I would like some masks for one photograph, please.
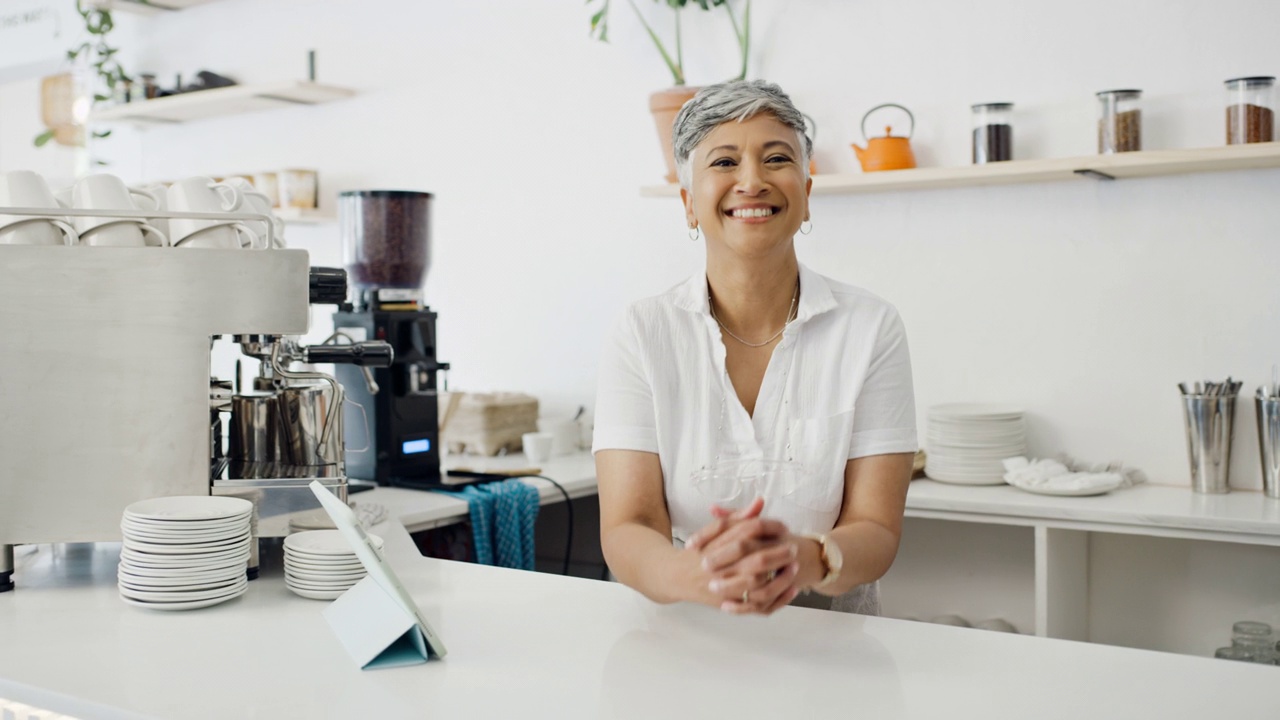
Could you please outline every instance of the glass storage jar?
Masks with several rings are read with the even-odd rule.
[[[973,123],[972,161],[975,165],[991,162],[1007,161],[1012,159],[1012,103],[984,103],[971,106]]]
[[[1098,153],[1103,154],[1136,151],[1141,150],[1141,123],[1142,119],[1140,103],[1142,91],[1134,89],[1104,91],[1097,93],[1100,114],[1098,124]]]
[[[1227,144],[1239,144],[1269,142],[1274,141],[1274,94],[1275,76],[1256,76],[1232,79],[1225,82],[1226,92],[1226,126]]]

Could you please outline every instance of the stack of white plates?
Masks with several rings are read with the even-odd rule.
[[[1003,484],[1004,467],[1001,462],[1006,458],[1027,455],[1023,410],[1007,406],[965,403],[940,405],[930,408],[928,416],[926,474],[930,478],[943,482],[974,485]]]
[[[252,503],[241,498],[205,496],[176,496],[140,501],[126,508],[122,521],[123,543],[118,571],[119,591],[125,603],[160,610],[186,610],[214,605],[242,595],[247,589],[246,565],[250,557]]]
[[[286,583],[290,590],[303,597],[324,600],[335,599],[366,576],[366,571],[341,532],[337,530],[312,530],[289,535],[284,542],[284,559]],[[379,550],[383,544],[382,538],[369,534],[370,539]]]

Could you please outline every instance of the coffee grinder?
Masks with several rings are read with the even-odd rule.
[[[356,190],[339,193],[338,207],[345,262],[354,299],[334,315],[335,334],[351,342],[382,340],[394,349],[394,360],[388,368],[370,368],[342,365],[335,367],[336,378],[347,390],[347,397],[367,410],[370,452],[347,452],[346,469],[350,478],[373,480],[378,484],[423,489],[439,486],[441,479],[437,373],[450,367],[436,359],[436,314],[422,303],[422,287],[430,260],[429,193],[394,190]],[[348,428],[361,427],[365,418],[348,416]],[[351,414],[353,403],[348,403],[344,411]]]

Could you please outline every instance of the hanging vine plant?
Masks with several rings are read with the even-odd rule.
[[[92,5],[86,5],[84,0],[76,0],[76,9],[83,19],[89,39],[66,52],[67,60],[73,64],[84,58],[94,70],[96,85],[92,90],[92,103],[97,104],[111,99],[122,85],[130,84],[134,81],[125,71],[116,56],[120,49],[108,45],[109,34],[115,26],[110,10]],[[34,142],[36,147],[43,147],[56,135],[56,129],[50,129],[35,137]],[[91,132],[94,138],[105,138],[110,136],[111,130]]]

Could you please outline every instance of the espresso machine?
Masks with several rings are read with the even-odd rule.
[[[394,361],[388,366],[372,370],[372,382],[363,381],[359,367],[337,366],[334,373],[352,401],[346,408],[348,425],[362,421],[356,408],[367,408],[369,452],[346,451],[347,470],[351,477],[376,481],[380,485],[425,489],[439,486],[441,478],[438,403],[438,374],[450,367],[436,358],[436,313],[423,304],[422,285],[429,267],[430,247],[429,211],[432,196],[428,193],[396,190],[358,190],[339,193],[338,209],[346,266],[353,292],[351,302],[334,315],[335,334],[351,342],[383,340],[394,350]]]
[[[123,508],[138,500],[171,495],[235,495],[254,501],[256,537],[287,534],[287,522],[271,521],[317,505],[306,484],[316,478],[343,499],[346,494],[342,423],[343,389],[336,379],[297,363],[347,363],[350,368],[388,366],[394,354],[387,343],[374,340],[357,344],[304,346],[298,340],[308,329],[310,304],[340,303],[347,294],[345,271],[310,267],[306,250],[109,248],[0,245],[0,422],[0,591],[12,589],[15,544],[120,541]],[[251,390],[211,378],[211,353],[216,337],[233,338],[247,358],[261,364]],[[249,575],[255,575],[258,543],[254,543]]]

